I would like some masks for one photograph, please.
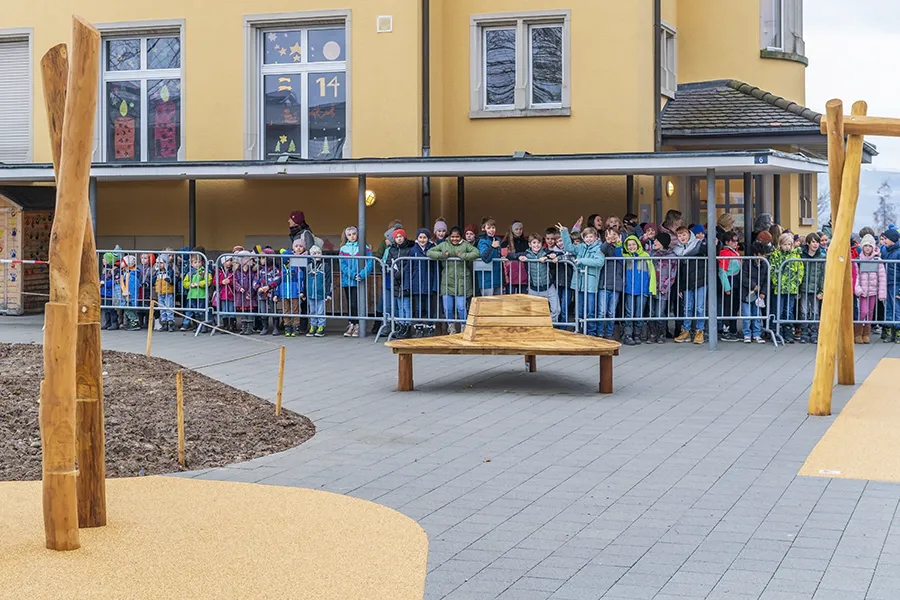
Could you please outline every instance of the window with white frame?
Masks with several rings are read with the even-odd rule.
[[[478,116],[491,116],[491,112],[504,114],[551,111],[569,108],[568,72],[569,12],[556,13],[532,13],[520,16],[502,15],[486,15],[473,18],[473,77],[471,110]]]
[[[661,52],[661,60],[660,64],[661,72],[661,94],[674,99],[677,88],[677,62],[676,39],[676,33],[674,29],[668,26],[663,26],[661,32],[661,38],[660,42]]]
[[[103,159],[108,162],[156,162],[175,161],[182,158],[183,121],[182,90],[183,71],[180,33],[176,31],[141,36],[127,35],[103,37],[103,77],[101,99],[101,144]]]
[[[29,34],[5,34],[0,30],[0,163],[24,163],[31,161],[32,151],[32,82],[31,53]]]
[[[271,158],[286,154],[321,160],[343,158],[348,139],[347,124],[347,112],[348,108],[346,28],[343,24],[307,27],[258,28],[258,96],[257,101],[259,124],[260,158]]]
[[[814,222],[814,217],[812,197],[812,174],[801,174],[799,177],[799,190],[800,225],[812,225]]]
[[[803,56],[805,52],[805,44],[803,38],[803,0],[760,0],[761,34],[761,49],[770,51],[781,52]]]

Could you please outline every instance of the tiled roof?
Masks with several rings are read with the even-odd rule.
[[[679,85],[674,100],[669,100],[661,113],[661,127],[663,136],[732,135],[794,133],[818,133],[822,115],[808,108],[745,83],[734,80],[713,81]]]

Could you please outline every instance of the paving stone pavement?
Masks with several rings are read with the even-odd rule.
[[[395,394],[396,360],[384,346],[334,335],[323,339],[288,339],[285,407],[310,416],[319,430],[312,440],[295,449],[225,468],[189,473],[191,477],[317,488],[376,501],[415,518],[429,534],[430,548],[426,599],[507,600],[684,599],[735,600],[894,600],[900,597],[900,484],[798,477],[797,470],[834,418],[808,418],[806,404],[816,347],[724,344],[713,354],[704,347],[667,345],[625,348],[615,362],[615,395],[598,396],[596,360],[561,357],[539,358],[538,373],[526,375],[521,357],[416,357],[415,393]],[[199,337],[169,333],[154,335],[154,354],[188,366],[239,357],[261,348],[236,336]],[[269,354],[203,370],[206,374],[263,397],[274,398],[278,354]],[[0,341],[41,341],[40,322],[33,318],[0,318]],[[857,374],[860,382],[884,356],[900,357],[900,345],[857,346]],[[105,348],[143,352],[146,333],[110,332],[103,336]],[[837,388],[834,403],[836,414],[851,396],[854,388]]]

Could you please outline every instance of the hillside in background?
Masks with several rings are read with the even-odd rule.
[[[869,226],[879,231],[885,228],[887,224],[892,223],[900,225],[897,218],[900,213],[900,172],[872,169],[861,172],[860,193],[853,230],[858,232],[861,227]],[[827,174],[820,174],[818,180],[819,199],[818,204],[819,222],[822,226],[830,220],[829,185]],[[882,203],[880,195],[884,197],[886,206],[882,206],[881,219],[876,218],[876,212]]]

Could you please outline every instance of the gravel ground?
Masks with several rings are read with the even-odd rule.
[[[171,473],[185,470],[177,462],[176,387],[175,374],[180,366],[166,360],[122,352],[104,351],[103,356],[107,476],[118,477]],[[191,470],[215,467],[248,460],[297,446],[315,435],[315,427],[308,417],[283,409],[281,417],[275,417],[272,403],[192,371],[184,371],[186,468]],[[43,377],[42,346],[26,344],[0,344],[0,480],[35,480],[41,478],[41,450],[38,417],[39,385]]]

